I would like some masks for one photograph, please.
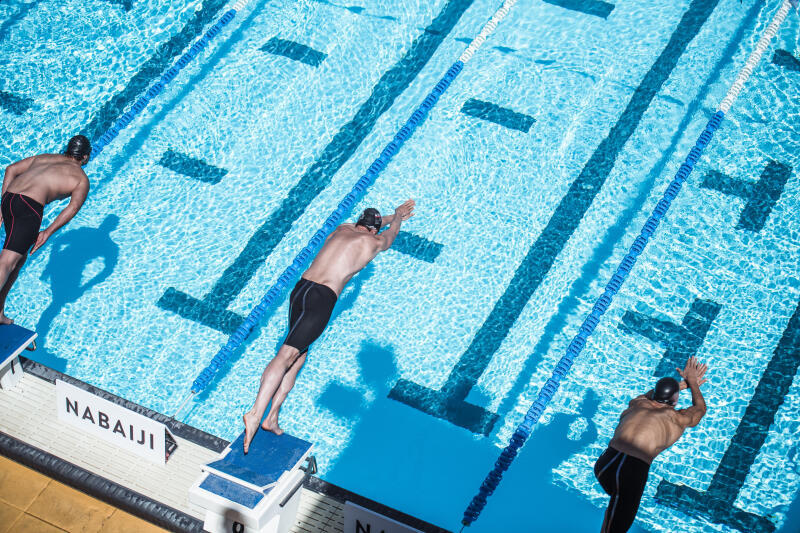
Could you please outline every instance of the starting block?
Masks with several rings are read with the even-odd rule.
[[[191,488],[189,496],[190,501],[206,509],[204,529],[210,533],[287,533],[295,521],[300,498],[300,489],[307,476],[316,472],[316,460],[310,453],[313,444],[285,433],[279,436],[258,428],[247,455],[243,453],[244,432],[222,452],[218,459],[205,465],[200,477]]]
[[[37,336],[35,332],[14,324],[8,325],[0,325],[0,388],[4,389],[8,389],[16,385],[22,378],[22,368],[18,356],[24,349],[35,350],[35,340]]]

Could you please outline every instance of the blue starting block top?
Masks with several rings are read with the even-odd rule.
[[[18,355],[36,339],[37,335],[35,332],[14,324],[8,325],[0,325],[0,367],[4,366],[6,363]]]
[[[294,437],[285,433],[279,436],[271,432],[259,429],[252,440],[247,456],[243,452],[244,433],[240,434],[238,438],[230,444],[228,452],[221,458],[207,465],[206,470],[232,481],[236,480],[247,486],[256,487],[260,490],[272,487],[284,472],[294,469],[304,460],[312,446],[310,442]]]

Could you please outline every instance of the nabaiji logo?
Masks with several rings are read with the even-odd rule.
[[[92,406],[86,405],[81,409],[78,399],[72,400],[66,395],[66,414],[73,414],[77,418],[95,425],[99,428],[107,430],[117,438],[127,439],[136,444],[155,449],[155,437],[153,433],[143,429],[139,429],[129,422],[124,422],[120,419],[109,415],[98,409],[92,410]]]

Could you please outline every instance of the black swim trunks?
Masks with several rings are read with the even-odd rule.
[[[626,533],[633,524],[646,484],[650,466],[647,462],[619,451],[609,446],[598,459],[594,467],[594,473],[605,492],[611,496],[605,516],[605,522],[606,528],[600,533]]]
[[[330,318],[337,299],[336,293],[330,287],[301,278],[296,285],[290,296],[289,321],[289,332],[284,344],[297,348],[302,355],[307,352],[309,347],[323,332]]]
[[[43,205],[27,196],[15,193],[5,192],[0,201],[0,208],[6,233],[6,237],[3,248],[16,252],[22,255],[26,255],[36,241],[38,236],[43,214]]]

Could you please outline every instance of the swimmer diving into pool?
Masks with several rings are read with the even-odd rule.
[[[6,233],[6,237],[0,257],[0,324],[10,324],[14,321],[5,315],[5,305],[8,294],[28,256],[44,245],[54,232],[69,222],[81,208],[89,192],[89,181],[82,168],[89,160],[91,149],[89,139],[82,135],[76,135],[70,139],[63,154],[42,154],[23,159],[8,166],[5,171],[0,204],[0,212]],[[70,201],[47,228],[40,231],[44,206],[48,203],[68,197]]]
[[[310,266],[303,274],[290,295],[289,320],[289,332],[283,344],[263,372],[258,393],[253,407],[243,415],[245,428],[244,453],[248,452],[249,446],[270,402],[272,407],[260,427],[279,435],[283,433],[277,422],[281,406],[294,384],[298,373],[305,362],[309,346],[320,336],[327,325],[338,297],[349,280],[375,258],[377,254],[390,248],[401,227],[402,222],[414,215],[415,200],[409,200],[397,207],[393,215],[382,218],[379,212],[372,208],[365,209],[356,224],[342,224],[332,232]],[[391,226],[383,233],[377,234],[384,225]]]
[[[633,523],[645,488],[650,466],[655,457],[676,442],[687,428],[696,426],[706,413],[706,405],[699,387],[706,382],[704,375],[708,366],[699,362],[695,357],[690,357],[683,370],[677,369],[683,380],[680,384],[671,377],[660,378],[654,389],[631,400],[626,410],[622,413],[617,427],[608,447],[598,459],[594,467],[595,475],[605,492],[611,496],[600,533],[626,533]],[[685,409],[675,410],[680,390],[690,388],[692,395],[692,406]]]

